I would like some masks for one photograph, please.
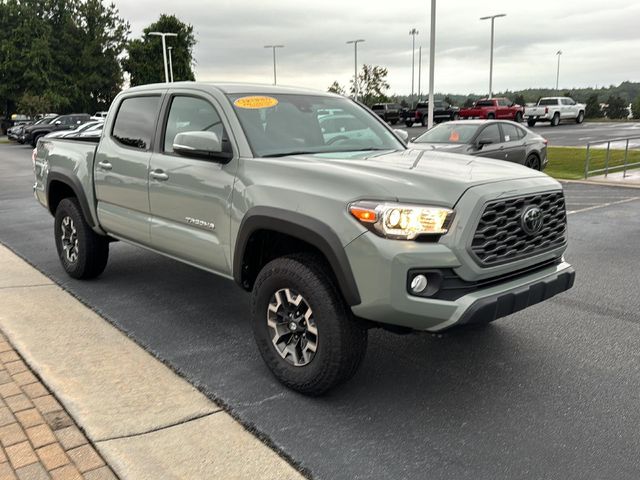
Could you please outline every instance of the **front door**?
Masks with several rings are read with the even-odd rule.
[[[508,123],[501,123],[500,125],[503,133],[504,159],[513,162],[523,164],[525,163],[525,157],[526,151],[525,142],[523,138],[523,131],[514,124]]]
[[[483,128],[483,130],[477,135],[476,143],[485,140],[491,141],[491,143],[483,145],[476,153],[477,156],[505,160],[504,144],[502,142],[501,133],[497,123],[491,123]]]
[[[176,93],[168,100],[159,151],[152,156],[149,174],[149,196],[152,219],[151,236],[153,247],[177,258],[226,276],[231,276],[230,257],[230,209],[233,184],[238,161],[236,157],[226,163],[210,159],[192,158],[173,153],[173,140],[178,133],[192,131],[214,131],[222,141],[223,147],[228,152],[232,151],[225,124],[219,113],[221,110],[214,99],[183,93]]]
[[[112,129],[103,136],[96,153],[94,164],[94,172],[98,217],[102,226],[111,234],[145,245],[150,245],[150,236],[149,232],[150,216],[148,190],[148,170],[154,134],[159,113],[161,94],[148,95],[124,97],[117,109],[113,124],[106,127]]]

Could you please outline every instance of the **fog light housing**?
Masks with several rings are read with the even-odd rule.
[[[412,293],[416,294],[420,294],[426,289],[428,285],[428,281],[426,276],[422,274],[417,274],[412,280],[410,286]]]

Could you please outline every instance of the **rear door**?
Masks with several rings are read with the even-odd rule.
[[[503,144],[501,132],[497,123],[490,123],[479,132],[476,138],[476,142],[483,140],[491,140],[492,144],[485,145],[480,149],[476,151],[475,156],[505,160],[504,144]]]
[[[149,191],[150,207],[152,217],[151,236],[153,247],[180,259],[226,276],[231,275],[230,258],[230,205],[238,159],[236,155],[226,163],[210,159],[192,158],[173,153],[173,140],[178,133],[192,131],[213,131],[221,138],[224,151],[233,152],[228,134],[230,128],[216,99],[204,93],[194,94],[191,90],[176,91],[166,99],[157,148],[151,159]]]
[[[502,131],[504,159],[516,163],[524,164],[525,160],[526,148],[521,129],[514,124],[505,122],[501,122],[500,127]]]
[[[115,117],[99,144],[94,163],[94,173],[98,215],[101,225],[111,234],[145,245],[150,245],[150,217],[148,183],[148,169],[161,101],[161,92],[151,94],[140,94],[123,97],[115,112]]]

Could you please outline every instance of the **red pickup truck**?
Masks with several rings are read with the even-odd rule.
[[[524,107],[516,104],[507,98],[493,98],[489,99],[481,99],[476,101],[473,107],[467,108],[462,108],[459,112],[460,118],[500,119],[511,120],[518,122],[522,122],[524,113]]]

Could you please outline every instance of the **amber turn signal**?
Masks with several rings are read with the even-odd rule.
[[[375,210],[371,209],[367,209],[359,207],[351,206],[349,210],[352,215],[357,219],[362,222],[369,223],[375,223],[377,220],[377,214]]]

